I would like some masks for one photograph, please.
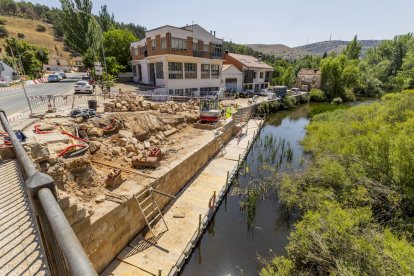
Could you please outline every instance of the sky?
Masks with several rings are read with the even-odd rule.
[[[97,15],[101,5],[107,5],[110,12],[113,12],[117,21],[138,24],[150,29],[165,25],[182,26],[194,22],[209,30],[216,31],[216,37],[242,44],[283,44],[293,47],[326,40],[350,40],[356,35],[361,39],[389,39],[398,34],[403,34],[414,31],[414,0],[408,0],[284,0],[238,0],[210,0],[206,1],[188,0],[93,0],[94,11]],[[60,7],[60,0],[28,0],[32,2],[44,4],[49,6]]]

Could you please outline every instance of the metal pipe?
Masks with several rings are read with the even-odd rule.
[[[160,191],[156,190],[152,188],[150,188],[151,191],[165,196],[175,199],[177,197]]]
[[[28,178],[35,174],[37,170],[34,164],[16,136],[7,120],[4,110],[0,110],[0,119],[4,129],[8,134],[12,143],[14,152],[18,160],[24,171],[26,178]]]
[[[54,234],[67,263],[69,270],[72,275],[98,275],[92,265],[82,246],[76,236],[62,211],[59,206],[51,191],[46,188],[39,189],[38,195],[40,202]]]

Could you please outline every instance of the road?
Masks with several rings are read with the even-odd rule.
[[[67,92],[72,92],[73,87],[76,79],[81,78],[82,74],[77,74],[73,73],[71,74],[67,74],[68,78],[57,83],[44,83],[33,85],[27,86],[26,89],[28,96],[51,95],[55,95]],[[0,91],[0,108],[6,111],[6,115],[11,115],[17,113],[22,113],[30,110],[29,109],[28,104],[24,94],[23,88],[20,87],[9,91]]]

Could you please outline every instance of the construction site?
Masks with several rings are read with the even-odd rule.
[[[252,119],[254,105],[244,107],[230,100],[222,108],[226,112],[216,111],[218,100],[174,102],[150,102],[135,93],[121,93],[100,103],[96,111],[83,108],[75,108],[61,113],[54,110],[39,118],[29,120],[21,125],[19,140],[39,171],[53,177],[58,203],[96,271],[105,275],[121,275],[128,273],[135,275],[175,275],[181,268],[228,188],[239,166],[261,127],[262,119]],[[2,148],[2,158],[6,159],[11,153],[7,146]]]

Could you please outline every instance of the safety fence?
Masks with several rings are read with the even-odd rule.
[[[77,95],[71,94],[73,95],[49,95],[29,96],[29,101],[31,106],[34,113],[39,112],[47,112],[45,111],[55,112],[61,110],[70,109],[78,106],[83,107],[88,107],[88,100],[96,100],[98,104],[102,104],[105,100],[105,95]]]
[[[166,101],[187,101],[197,99],[202,99],[209,98],[213,97],[217,95],[218,91],[197,92],[199,91],[177,94],[178,93],[173,94],[169,94],[165,92],[143,91],[139,91],[138,94],[143,97],[147,100],[163,102]],[[220,96],[220,99],[225,100],[230,100],[235,99],[236,94],[231,92],[226,92]]]
[[[0,122],[2,127],[7,133],[12,145],[14,153],[23,173],[29,198],[29,208],[33,210],[36,218],[35,226],[40,233],[40,239],[45,254],[50,275],[69,275],[78,276],[89,275],[93,276],[97,274],[77,237],[66,218],[58,203],[56,196],[56,190],[54,181],[49,175],[39,172],[13,131],[8,121],[4,111],[0,109]]]

